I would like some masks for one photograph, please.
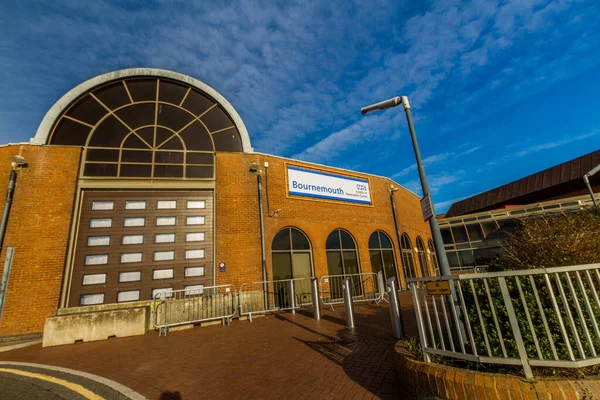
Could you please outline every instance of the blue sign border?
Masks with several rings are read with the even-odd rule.
[[[293,191],[289,189],[289,181],[288,184],[288,191],[290,195],[295,195],[304,197],[308,197],[324,199],[332,200],[355,203],[372,205],[372,200],[356,200],[331,196],[327,196],[314,194],[310,194],[302,192]],[[369,184],[369,181],[366,179],[355,178],[351,178],[334,174],[317,171],[295,167],[287,166],[288,169],[320,175],[333,177],[350,181],[355,182],[363,182]],[[371,198],[371,194],[369,190],[369,195]]]

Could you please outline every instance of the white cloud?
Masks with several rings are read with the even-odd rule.
[[[456,183],[463,179],[466,174],[466,170],[456,170],[458,171],[448,172],[445,171],[440,173],[428,175],[427,178],[429,185],[431,194],[435,195],[440,193],[445,186]],[[414,179],[401,184],[406,188],[422,196],[421,184],[419,179]]]

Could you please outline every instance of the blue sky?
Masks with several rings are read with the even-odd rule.
[[[29,141],[45,113],[60,96],[84,80],[111,70],[134,67],[152,67],[176,70],[209,84],[231,102],[246,124],[255,150],[389,177],[413,191],[421,193],[405,117],[400,107],[362,117],[359,111],[362,106],[398,95],[408,95],[437,211],[444,212],[450,203],[600,148],[600,4],[597,0],[565,1],[518,0],[432,1],[201,1],[107,2],[99,1],[3,1],[0,10],[0,143]]]

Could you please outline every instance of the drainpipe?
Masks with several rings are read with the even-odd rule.
[[[600,171],[600,164],[598,165],[583,176],[583,179],[587,187],[593,202],[594,207],[598,207],[598,203],[597,202],[589,181],[589,178],[594,175],[598,172]]]
[[[15,184],[17,175],[16,171],[27,166],[27,164],[22,156],[13,156],[11,165],[12,167],[10,174],[6,199],[3,213],[2,218],[0,225],[0,254],[3,248],[3,242],[6,230],[11,207],[13,199]]]
[[[252,163],[249,171],[257,174],[257,185],[259,208],[259,222],[260,228],[261,250],[261,259],[263,282],[263,287],[264,301],[265,311],[267,308],[267,289],[266,252],[264,226],[263,200],[262,191],[262,178],[258,163]]]

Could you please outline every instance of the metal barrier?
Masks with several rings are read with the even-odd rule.
[[[154,297],[152,312],[152,322],[154,327],[166,335],[170,327],[222,319],[224,324],[229,324],[231,318],[237,313],[237,297],[235,285],[220,285],[218,286],[207,286],[199,288],[159,292]]]
[[[383,298],[384,290],[381,277],[374,273],[362,273],[360,274],[326,275],[320,278],[319,287],[320,285],[320,297],[322,304],[330,306],[333,310],[333,304],[344,304],[343,293],[343,287],[345,278],[350,278],[353,303],[362,302],[373,302],[378,305]]]
[[[531,367],[556,367],[577,368],[600,364],[600,264],[585,265],[542,269],[456,275],[452,276],[408,279],[413,298],[424,361],[429,362],[432,354],[491,364],[521,365],[527,378],[533,377]],[[456,302],[452,301],[451,288],[456,292]]]
[[[312,305],[310,278],[298,278],[291,279],[245,283],[240,286],[239,293],[239,311],[241,316],[248,316],[252,322],[252,314],[260,314],[269,312],[289,310],[293,312],[297,309],[301,307]]]

